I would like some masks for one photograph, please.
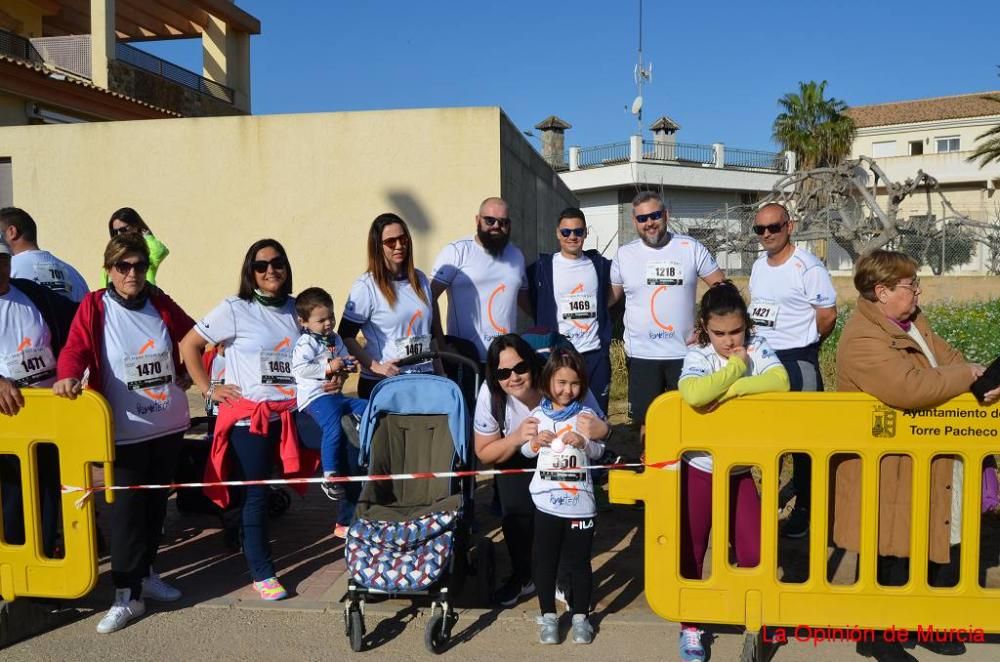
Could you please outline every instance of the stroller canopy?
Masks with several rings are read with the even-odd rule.
[[[455,450],[461,461],[466,462],[469,437],[468,411],[459,387],[452,381],[439,376],[423,374],[405,374],[381,380],[374,388],[361,421],[359,434],[360,440],[359,462],[366,466],[369,461],[371,442],[379,421],[385,414],[419,415],[436,414],[447,415]]]

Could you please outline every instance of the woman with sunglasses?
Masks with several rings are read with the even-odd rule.
[[[249,247],[242,266],[238,295],[224,300],[195,326],[181,342],[181,352],[195,384],[208,400],[220,403],[205,482],[224,479],[228,461],[239,480],[271,479],[279,446],[286,475],[312,472],[301,461],[295,428],[292,419],[296,401],[295,379],[291,369],[293,348],[300,334],[292,291],[292,271],[284,249],[275,239],[261,239]],[[242,502],[243,551],[249,567],[253,587],[263,600],[280,600],[288,595],[277,579],[269,542],[267,515],[268,486],[250,486],[233,491],[234,498]],[[225,346],[226,370],[223,384],[213,386],[202,365],[202,354],[209,343]],[[228,506],[229,492],[223,488],[207,488],[205,493],[222,507]]]
[[[191,329],[195,322],[166,295],[145,280],[149,261],[148,245],[139,234],[129,233],[112,237],[104,252],[104,267],[111,281],[108,288],[88,293],[81,302],[57,363],[57,380],[52,389],[57,396],[75,399],[86,385],[105,396],[113,413],[115,445],[114,480],[117,485],[159,484],[172,482],[183,435],[191,423],[185,391],[191,384],[181,365],[178,343]],[[114,604],[97,625],[98,633],[114,632],[145,612],[145,600],[175,601],[182,593],[161,580],[152,568],[162,536],[168,493],[165,489],[118,492],[111,513],[111,574],[116,589]]]
[[[536,460],[526,458],[520,451],[523,444],[538,434],[538,420],[529,414],[540,404],[542,397],[540,388],[541,362],[528,343],[515,333],[496,337],[487,349],[485,381],[478,394],[474,418],[476,455],[480,462],[491,465],[498,469],[521,468],[534,468]],[[535,507],[529,490],[532,474],[526,473],[496,476],[502,512],[501,523],[505,542],[511,561],[512,575],[496,594],[497,603],[510,608],[535,592],[532,576],[532,548],[534,536]],[[602,419],[603,413],[589,390],[582,404],[598,413],[598,417],[583,413],[578,420],[578,430],[587,438],[597,440],[607,438],[611,427]]]
[[[169,255],[169,249],[158,239],[154,235],[148,226],[134,209],[126,207],[117,210],[112,214],[108,224],[109,233],[111,237],[132,232],[142,237],[147,245],[149,256],[149,264],[146,274],[146,280],[155,286],[157,271],[161,263]],[[107,274],[105,274],[103,283],[107,286]]]
[[[381,379],[399,374],[401,370],[396,364],[400,359],[432,350],[432,320],[431,291],[427,277],[414,267],[410,233],[405,222],[397,214],[385,213],[375,218],[370,227],[367,245],[368,270],[354,282],[344,309],[338,332],[351,355],[357,358],[362,368],[358,388],[358,396],[366,400],[374,387]],[[429,361],[404,368],[408,372],[433,372],[433,365]],[[367,342],[364,347],[356,340],[359,330]]]

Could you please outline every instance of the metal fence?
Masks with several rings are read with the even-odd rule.
[[[629,162],[629,142],[622,142],[589,147],[580,149],[578,158],[579,158],[578,164],[580,168],[594,167],[605,165],[611,165]]]
[[[787,158],[785,154],[772,152],[724,147],[724,163],[727,168],[766,172],[787,172]]]
[[[715,164],[715,151],[711,145],[649,141],[643,140],[643,159],[651,161],[667,161],[677,164],[698,166]]]
[[[117,43],[116,48],[116,58],[123,62],[158,75],[166,79],[202,93],[229,103],[233,103],[233,90],[221,84],[207,79],[188,70],[143,51],[123,43]]]
[[[38,64],[42,64],[44,60],[29,40],[15,34],[6,31],[0,30],[0,55],[4,55],[18,59],[29,61]]]
[[[92,76],[91,63],[91,35],[69,35],[67,36],[60,36],[36,38],[30,40],[46,63],[60,69],[77,75],[90,80]]]

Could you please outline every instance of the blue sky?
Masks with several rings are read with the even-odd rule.
[[[237,4],[262,20],[262,33],[251,40],[253,112],[285,113],[418,107],[500,105],[522,131],[553,113],[572,123],[566,146],[624,142],[636,128],[635,118],[624,110],[636,94],[633,73],[638,43],[638,0],[535,1],[431,0],[420,2],[344,0],[237,0]],[[770,127],[777,112],[777,99],[804,80],[829,80],[828,93],[853,105],[1000,89],[995,2],[972,0],[957,2],[780,2],[682,2],[644,0],[644,60],[653,62],[653,81],[645,91],[644,125],[666,113],[681,125],[679,141],[699,143],[723,142],[733,147],[771,149]],[[201,71],[200,40],[135,44],[195,71]]]

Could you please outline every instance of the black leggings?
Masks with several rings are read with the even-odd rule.
[[[531,473],[496,476],[495,483],[499,493],[502,510],[501,526],[511,563],[512,578],[522,585],[528,583],[532,576],[532,555],[535,509],[529,490]],[[527,461],[513,460],[498,466],[498,468],[517,468],[527,466]]]
[[[589,614],[592,589],[592,575],[591,558],[595,527],[595,518],[579,519],[563,518],[536,511],[534,529],[533,559],[534,563],[533,580],[535,584],[542,614],[556,613],[555,596],[557,573],[561,564],[569,576],[570,606],[573,614]]]

